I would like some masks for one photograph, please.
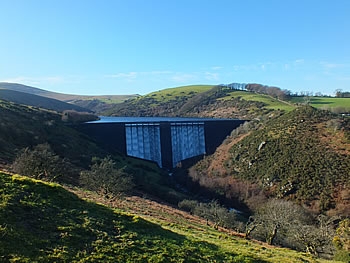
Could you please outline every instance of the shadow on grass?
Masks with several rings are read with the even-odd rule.
[[[83,200],[57,185],[50,185],[26,179],[0,174],[0,238],[0,261],[8,261],[16,259],[20,262],[72,262],[76,261],[99,262],[210,262],[215,261],[224,262],[240,262],[242,255],[237,255],[223,251],[217,246],[207,242],[190,240],[185,236],[166,230],[155,224],[134,216],[118,213],[107,207]],[[265,262],[260,260],[243,256],[250,262]]]

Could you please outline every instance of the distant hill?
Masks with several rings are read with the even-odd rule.
[[[97,112],[102,108],[103,109],[108,108],[108,104],[119,103],[132,98],[138,97],[140,95],[101,95],[97,96],[79,95],[66,94],[54,92],[49,91],[21,84],[13,83],[0,82],[0,89],[4,89],[14,91],[26,93],[53,99],[58,100],[69,103],[73,105],[77,105],[77,106]]]
[[[86,112],[91,111],[86,108],[81,107],[73,104],[68,103],[55,99],[45,97],[28,93],[12,90],[2,89],[0,86],[0,99],[9,101],[30,106],[48,109],[60,112],[67,110],[73,110],[81,112]]]
[[[205,85],[193,85],[161,90],[143,96],[123,102],[110,108],[104,112],[105,115],[122,116],[179,116],[229,118],[238,118],[251,119],[275,110],[289,111],[293,109],[295,105],[274,98],[263,94],[257,94],[252,92],[237,90],[221,86]]]
[[[233,132],[231,136],[220,146],[215,154],[202,160],[192,168],[191,174],[194,179],[203,183],[205,187],[214,187],[216,192],[221,186],[225,191],[225,195],[244,199],[248,205],[258,200],[249,200],[249,194],[243,197],[241,192],[245,187],[250,188],[251,196],[258,195],[259,191],[265,191],[265,197],[276,197],[294,200],[307,206],[316,212],[327,211],[332,214],[337,214],[350,216],[350,203],[348,198],[350,193],[350,119],[308,106],[303,106],[285,114],[254,126],[253,122]],[[252,128],[247,128],[250,124]]]

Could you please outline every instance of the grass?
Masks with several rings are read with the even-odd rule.
[[[77,194],[67,190],[56,184],[50,184],[16,175],[11,175],[0,172],[0,262],[7,262],[330,262],[313,258],[306,254],[286,249],[271,247],[255,242],[236,237],[228,232],[218,231],[208,226],[199,220],[190,220],[180,211],[176,214],[169,212],[170,208],[165,205],[155,205],[151,202],[144,199],[131,203],[139,209],[114,209],[95,202],[80,198]],[[90,193],[90,199],[98,198],[103,202],[110,202]],[[77,193],[86,197],[89,192],[85,192],[79,189]],[[121,204],[127,202],[118,200],[117,203]],[[149,216],[144,213],[155,213]]]
[[[350,98],[345,98],[325,97],[310,97],[310,105],[316,108],[335,108],[339,107],[344,108],[350,110]],[[303,97],[293,97],[291,101],[291,102],[296,103],[304,103],[305,101]]]
[[[43,108],[53,110],[60,112],[67,110],[85,111],[89,111],[87,109],[58,100],[41,96],[36,95],[12,90],[8,90],[0,88],[0,98],[3,100],[11,101],[17,103],[31,106]]]
[[[137,97],[137,95],[103,95],[99,96],[84,96],[80,98],[83,100],[91,100],[96,99],[102,102],[104,102],[108,104],[121,103],[129,99],[131,99]]]
[[[232,91],[229,95],[221,99],[226,100],[233,98],[241,97],[241,99],[249,101],[255,101],[262,102],[266,104],[265,108],[275,110],[283,110],[287,112],[292,111],[295,107],[295,106],[283,101],[278,100],[271,97],[267,95],[260,94],[244,91]]]
[[[108,103],[120,103],[128,99],[133,98],[139,95],[80,95],[66,94],[48,91],[20,84],[12,83],[8,83],[0,82],[0,89],[3,89],[18,92],[23,92],[29,94],[41,96],[58,100],[67,102],[79,100],[99,100]]]
[[[145,98],[150,97],[156,99],[156,100],[165,102],[175,98],[173,97],[178,97],[189,96],[193,94],[194,94],[207,91],[214,87],[213,85],[190,85],[188,86],[184,86],[173,88],[164,89],[156,92],[153,92],[144,96]]]

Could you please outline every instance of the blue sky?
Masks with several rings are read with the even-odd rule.
[[[0,0],[0,81],[20,83],[58,92],[76,94],[144,94],[166,88],[192,84],[257,83],[276,86],[296,92],[304,91],[319,92],[332,95],[336,89],[350,91],[350,0],[200,0],[100,0]]]

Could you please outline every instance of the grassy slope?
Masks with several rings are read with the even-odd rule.
[[[94,153],[97,156],[103,152],[99,148],[85,136],[77,132],[73,129],[65,125],[61,121],[61,115],[54,112],[21,105],[5,101],[0,101],[0,160],[8,162],[12,162],[18,151],[26,147],[30,147],[42,143],[49,143],[53,148],[56,153],[71,160],[79,160],[83,163],[89,162]]]
[[[189,86],[184,86],[172,88],[165,89],[148,94],[143,97],[152,97],[158,101],[161,102],[167,101],[172,99],[177,96],[188,96],[192,94],[204,92],[209,90],[215,86],[212,85],[187,85]]]
[[[78,100],[92,100],[96,99],[106,103],[119,103],[128,99],[135,97],[139,95],[105,95],[93,96],[85,95],[87,96],[82,95],[64,94],[63,93],[51,92],[46,90],[40,89],[33,87],[20,84],[0,82],[0,89],[6,89],[21,92],[32,94],[45,97],[63,101],[70,102]]]
[[[266,113],[273,110],[279,110],[288,111],[292,110],[295,106],[285,102],[277,100],[269,96],[248,92],[231,90],[209,85],[194,85],[167,89],[151,93],[115,106],[105,112],[106,115],[125,116],[180,116],[230,118],[245,118],[250,119]]]
[[[179,108],[183,105],[185,101],[195,96],[197,93],[202,93],[214,87],[211,85],[192,85],[190,86],[186,86],[166,89],[151,93],[144,96],[139,97],[111,107],[103,112],[102,115],[127,116],[177,116]]]
[[[283,110],[287,112],[292,111],[295,107],[295,106],[288,103],[287,102],[278,100],[267,95],[254,93],[245,91],[234,91],[229,94],[229,96],[223,98],[223,100],[227,100],[231,98],[234,98],[241,97],[241,99],[249,101],[255,101],[262,102],[267,105],[265,106],[267,109],[278,110]]]
[[[170,222],[164,205],[161,214],[159,209],[157,218],[138,216],[109,208],[99,204],[85,200],[55,184],[49,184],[25,178],[16,175],[12,176],[0,172],[0,261],[5,262],[329,262],[322,260],[316,260],[305,254],[285,249],[275,248],[245,240],[210,228],[199,221],[198,223],[181,222],[181,216],[177,215],[177,221]],[[143,212],[150,211],[144,207]]]
[[[310,97],[310,105],[316,108],[335,108],[337,107],[346,108],[349,112],[350,108],[350,98],[341,98],[323,97]],[[304,103],[304,98],[300,97],[293,97],[291,101],[291,102],[296,103]]]
[[[56,99],[50,98],[45,97],[33,94],[11,90],[3,89],[0,88],[0,99],[1,99],[21,104],[43,108],[57,111],[62,112],[65,110],[73,110],[81,112],[85,112],[89,111],[88,109],[75,105],[64,102]]]

